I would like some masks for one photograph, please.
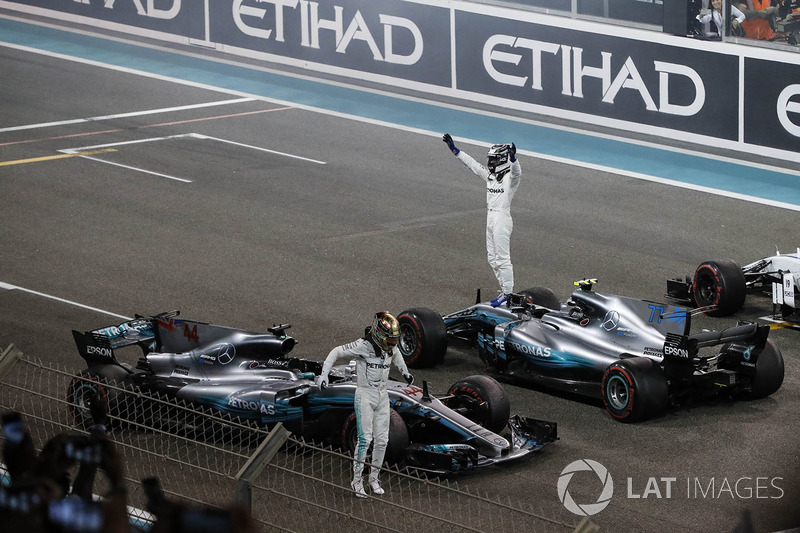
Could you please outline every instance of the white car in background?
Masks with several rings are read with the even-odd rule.
[[[667,281],[667,297],[693,304],[711,316],[728,316],[738,311],[743,305],[747,292],[751,289],[760,289],[766,293],[771,294],[773,306],[773,317],[792,322],[800,322],[800,248],[794,253],[782,254],[777,250],[774,256],[766,257],[740,267],[732,259],[718,259],[701,263],[695,271],[693,277],[675,278]]]

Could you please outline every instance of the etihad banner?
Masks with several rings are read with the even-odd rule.
[[[210,37],[213,42],[316,64],[439,86],[450,86],[450,10],[415,2],[360,0],[311,1],[291,0],[233,0],[211,3]]]
[[[773,148],[800,152],[800,64],[791,65],[779,62],[749,58],[745,60],[745,76],[744,87],[746,99],[744,122],[745,126],[745,142],[756,145],[764,145]]]
[[[12,3],[74,15],[127,26],[191,38],[199,39],[203,37],[203,16],[205,0],[11,0]]]
[[[738,57],[616,36],[585,32],[458,11],[455,16],[457,88],[461,90],[552,108],[733,140],[738,136],[738,94],[734,89],[738,84]]]

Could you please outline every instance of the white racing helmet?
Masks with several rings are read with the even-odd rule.
[[[509,170],[511,166],[509,155],[511,144],[495,144],[487,151],[487,167],[491,173],[500,176]]]
[[[376,313],[370,328],[370,332],[375,343],[385,351],[388,352],[398,343],[400,335],[398,320],[391,314],[385,311]]]

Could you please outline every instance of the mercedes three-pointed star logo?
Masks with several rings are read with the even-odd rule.
[[[227,364],[231,362],[235,356],[236,352],[235,346],[228,343],[217,345],[216,350],[216,359],[219,364],[223,365]]]
[[[619,323],[619,312],[612,310],[607,312],[604,318],[602,325],[603,329],[607,331],[611,331],[617,327]]]

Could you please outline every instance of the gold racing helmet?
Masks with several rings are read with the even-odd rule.
[[[390,352],[398,343],[400,337],[399,322],[393,315],[386,311],[382,311],[375,314],[372,324],[370,328],[370,332],[375,343],[385,351]]]

